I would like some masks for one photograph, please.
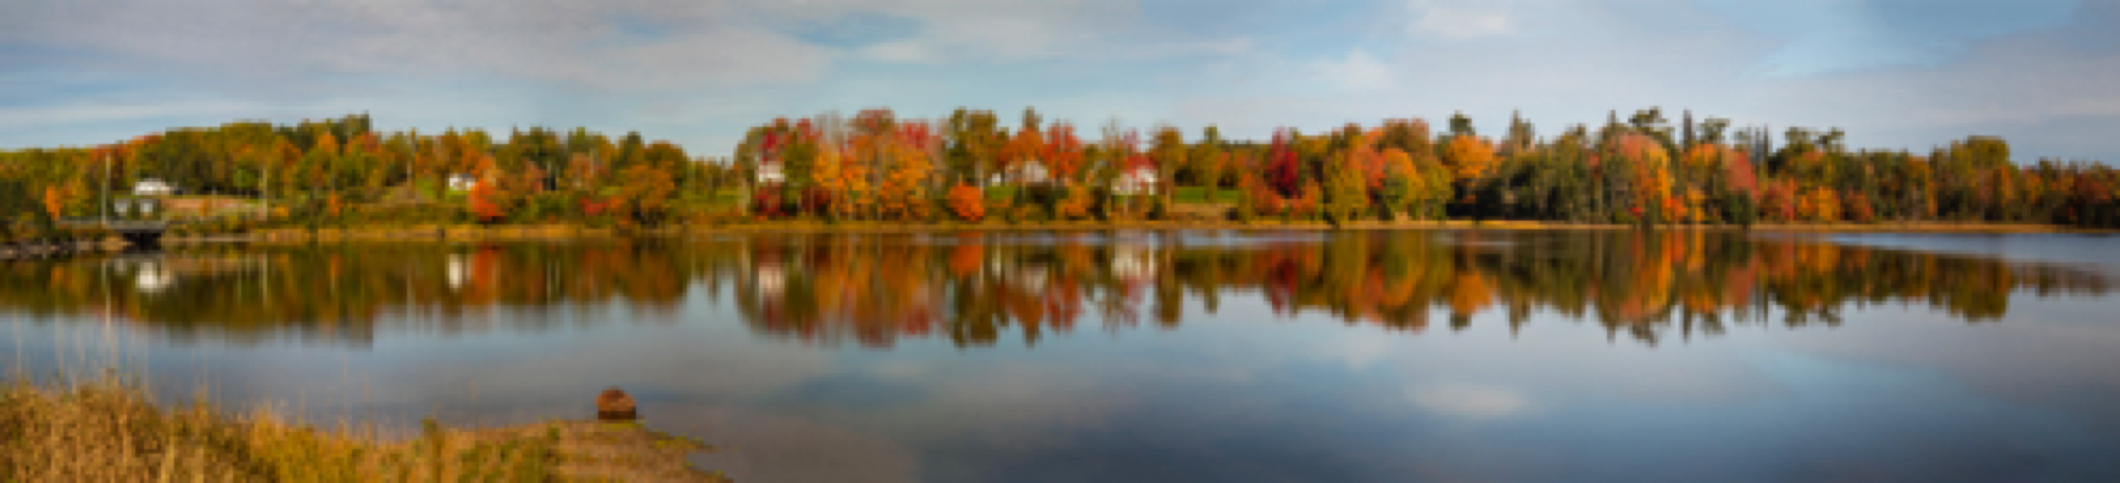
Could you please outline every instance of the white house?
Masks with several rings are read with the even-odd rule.
[[[134,194],[137,196],[166,196],[175,194],[175,187],[161,180],[152,178],[148,178],[139,181],[134,184]]]
[[[1154,194],[1158,183],[1155,169],[1145,166],[1137,166],[1124,171],[1113,186],[1114,194],[1131,195]]]
[[[781,164],[777,162],[761,162],[757,167],[755,175],[757,183],[761,185],[780,184],[785,182],[785,174]]]
[[[457,173],[449,176],[448,181],[448,189],[452,192],[463,192],[468,191],[477,184],[478,180],[467,173]]]
[[[1006,178],[1020,184],[1043,184],[1051,181],[1048,169],[1041,163],[1033,161],[1019,164],[1006,169]]]

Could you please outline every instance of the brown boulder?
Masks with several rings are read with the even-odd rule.
[[[635,401],[628,394],[616,387],[612,387],[603,391],[597,398],[596,403],[598,411],[598,420],[631,420],[637,418]]]

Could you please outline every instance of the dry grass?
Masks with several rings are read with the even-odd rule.
[[[381,441],[373,428],[342,424],[336,430],[319,430],[266,411],[227,415],[202,399],[175,408],[156,405],[139,387],[108,377],[98,381],[63,385],[10,382],[0,390],[0,482],[79,481],[197,482],[202,481],[539,481],[584,480],[657,481],[723,481],[718,477],[685,466],[684,454],[705,450],[704,445],[627,425],[557,421],[515,427],[477,430],[447,429],[428,419],[420,435],[405,441]]]

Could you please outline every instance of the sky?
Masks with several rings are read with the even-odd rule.
[[[1517,112],[1549,136],[1573,124],[1601,125],[1608,114],[1661,106],[1668,119],[1723,117],[1740,126],[1843,128],[1850,147],[1926,150],[1969,135],[2004,135],[2019,162],[2045,158],[2120,160],[2120,0],[1477,0],[1319,1],[1306,0],[706,0],[502,1],[28,0],[0,2],[0,149],[105,143],[175,127],[216,125],[239,119],[284,123],[367,112],[379,130],[402,129],[576,127],[678,142],[694,155],[727,156],[747,127],[776,118],[887,107],[902,117],[942,117],[958,107],[994,110],[1012,127],[1030,106],[1048,120],[1071,120],[1089,138],[1114,118],[1128,127],[1178,126],[1193,136],[1212,123],[1230,138],[1264,138],[1281,126],[1309,131],[1416,116],[1437,124],[1461,111],[1485,134],[1500,134]]]

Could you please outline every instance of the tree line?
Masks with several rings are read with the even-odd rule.
[[[242,121],[211,128],[175,129],[101,146],[0,151],[0,207],[11,235],[47,228],[56,220],[109,215],[103,199],[128,192],[139,180],[162,179],[188,192],[251,200],[248,222],[310,225],[409,222],[527,223],[557,221],[640,226],[735,219],[783,219],[927,221],[1159,219],[1186,203],[1222,203],[1239,220],[1512,219],[1631,224],[1717,224],[1909,221],[2018,222],[2113,227],[2120,174],[2101,162],[2013,159],[2007,141],[1974,135],[1922,153],[1848,148],[1842,129],[1787,128],[1777,136],[1762,127],[1738,128],[1725,118],[1672,122],[1653,107],[1596,127],[1574,125],[1542,137],[1530,121],[1514,116],[1501,136],[1483,136],[1461,112],[1439,129],[1416,117],[1310,133],[1284,128],[1267,140],[1228,140],[1212,125],[1193,137],[1170,125],[1138,130],[1110,121],[1092,141],[1066,120],[1048,122],[1029,108],[1012,129],[994,111],[961,109],[939,119],[901,118],[885,108],[775,120],[750,128],[729,157],[695,157],[670,142],[647,142],[637,132],[614,137],[580,128],[511,130],[505,140],[481,130],[377,132],[365,114],[285,125]]]

